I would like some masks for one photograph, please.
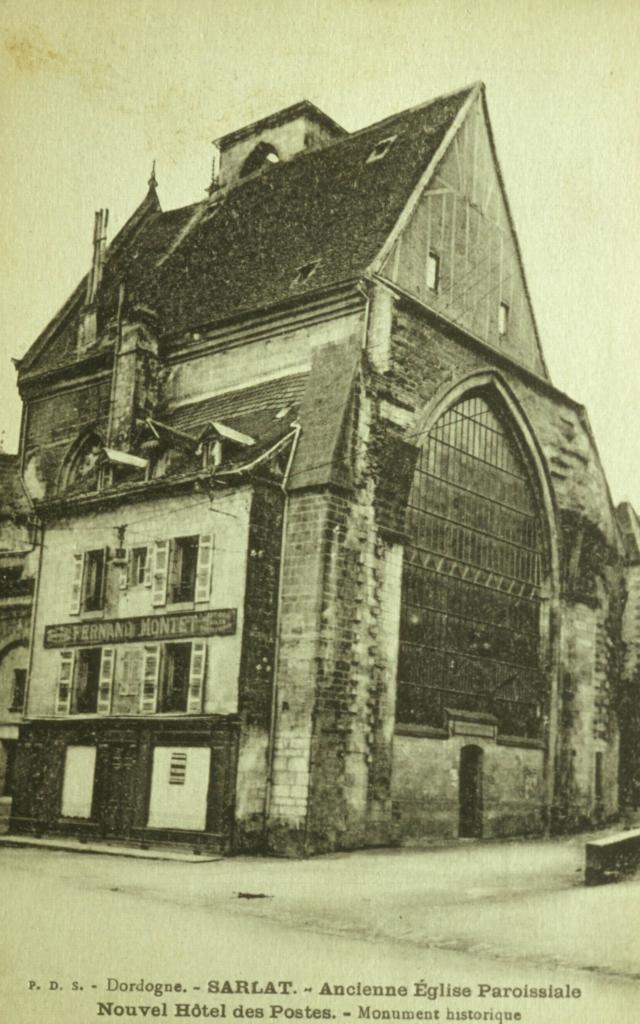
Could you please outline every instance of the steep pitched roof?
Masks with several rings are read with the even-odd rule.
[[[17,363],[20,373],[31,369],[43,351],[59,336],[60,330],[68,323],[69,317],[79,309],[85,298],[88,273],[80,281],[75,289],[57,312],[25,354]],[[105,256],[105,271],[109,269],[122,258],[139,230],[149,219],[157,221],[157,215],[160,211],[160,203],[154,186],[150,187],[143,200],[115,236],[107,249]],[[56,354],[57,358],[53,360],[53,364],[64,365],[70,355],[70,351],[67,345],[67,350]],[[89,262],[89,251],[87,255]]]
[[[200,203],[164,213],[149,208],[142,224],[116,252],[110,246],[98,300],[103,319],[115,312],[119,282],[125,279],[129,296],[157,311],[162,334],[173,334],[212,324],[360,277],[376,256],[412,192],[470,94],[470,88],[403,112],[311,152],[304,152]],[[368,161],[375,146],[392,136],[394,141],[382,159]],[[23,369],[32,364],[35,351],[41,349],[43,335],[24,360]],[[311,266],[312,273],[300,280],[300,268]],[[44,332],[49,338],[59,318]],[[82,300],[76,291],[75,306]],[[72,311],[68,303],[61,313]]]

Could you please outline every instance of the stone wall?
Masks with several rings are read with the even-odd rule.
[[[535,834],[543,831],[545,819],[544,756],[542,749],[508,746],[474,737],[453,736],[444,739],[398,733],[394,740],[393,791],[395,835],[400,841],[418,843],[425,840],[457,838],[459,823],[459,782],[460,754],[462,747],[472,743],[483,749],[483,837]]]
[[[449,390],[475,375],[495,373],[530,435],[546,492],[549,542],[555,553],[545,593],[551,611],[546,630],[545,664],[552,696],[571,670],[577,695],[570,715],[568,698],[545,704],[545,742],[477,741],[485,751],[484,834],[496,836],[542,832],[552,815],[567,826],[602,820],[616,814],[618,744],[615,714],[621,608],[621,550],[606,485],[583,410],[560,393],[443,326],[408,302],[402,301],[371,321],[374,365],[365,363],[355,383],[351,430],[334,456],[352,467],[351,486],[310,486],[290,497],[286,534],[274,767],[269,816],[271,849],[280,852],[308,853],[380,842],[411,841],[457,835],[459,750],[470,740],[456,736],[435,738],[394,733],[404,512],[421,430],[427,429],[428,412]],[[595,794],[597,753],[602,794]],[[568,818],[566,793],[570,793],[574,814]],[[557,757],[554,807],[552,770]],[[385,321],[391,332],[385,343]]]
[[[249,523],[247,573],[243,619],[244,623],[239,680],[238,708],[240,716],[240,725],[234,835],[234,849],[238,852],[255,852],[263,848],[266,804],[276,644],[279,584],[284,494],[279,487],[257,484],[253,492]]]
[[[393,326],[392,360],[388,373],[379,376],[379,395],[396,410],[395,420],[406,424],[404,437],[419,444],[419,430],[427,409],[451,388],[475,373],[496,370],[517,401],[540,448],[556,511],[551,523],[559,559],[560,647],[549,657],[560,657],[556,685],[561,692],[560,732],[555,741],[558,760],[555,821],[567,825],[611,817],[617,810],[618,739],[615,706],[620,683],[619,659],[622,600],[622,550],[608,491],[584,411],[570,400],[488,354],[419,311],[402,302],[397,305]],[[603,798],[596,799],[594,789],[596,751],[602,754]],[[496,751],[508,772],[509,753]],[[566,816],[569,804],[575,809],[570,821]],[[532,820],[538,814],[532,803]]]

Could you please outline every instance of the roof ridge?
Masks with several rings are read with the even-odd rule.
[[[302,150],[283,162],[274,166],[273,170],[283,169],[305,157],[313,158],[330,149],[347,144],[350,140],[358,138],[367,133],[409,114],[416,114],[440,102],[470,93],[479,86],[484,89],[484,84],[481,80],[477,80],[468,86],[453,90],[397,112],[371,124],[347,133],[342,137],[330,140],[318,148]],[[231,186],[227,186],[214,193],[212,197],[202,200],[195,200],[182,206],[162,211],[162,215],[172,214],[198,205],[213,206],[244,186],[249,184],[255,179],[251,176],[236,182]]]
[[[478,87],[485,88],[484,84],[481,80],[477,80],[468,86],[437,96],[431,99],[399,111],[369,125],[350,133],[345,139],[339,139],[334,142],[329,143],[330,146],[336,145],[349,139],[357,137],[371,130],[382,127],[385,124],[391,122],[409,114],[417,113],[439,102],[470,93]]]

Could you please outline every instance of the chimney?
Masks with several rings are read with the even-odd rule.
[[[81,355],[97,341],[97,322],[96,299],[103,272],[106,246],[107,230],[109,211],[101,209],[95,213],[94,223],[92,264],[87,280],[87,287],[84,306],[81,311],[78,333],[78,355]]]
[[[108,446],[130,453],[138,424],[154,413],[158,394],[160,364],[157,337],[157,317],[151,309],[126,302],[124,285],[121,285],[119,300],[118,329],[112,376],[110,411],[108,430]]]

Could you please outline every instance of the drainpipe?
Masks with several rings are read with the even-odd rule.
[[[35,582],[31,607],[31,616],[29,634],[29,655],[23,707],[23,720],[28,718],[29,695],[33,663],[36,619],[39,602],[39,591],[41,576],[41,570],[44,547],[44,527],[41,521],[37,519],[34,530],[34,541],[30,550],[32,551],[39,545],[38,561],[35,578]],[[40,541],[38,545],[37,541],[38,529],[40,533]]]
[[[283,574],[288,516],[289,495],[287,488],[290,473],[298,444],[301,428],[300,424],[294,423],[295,432],[281,487],[284,494],[284,507],[283,511],[277,603],[277,619],[274,656],[274,668],[268,748],[267,783],[265,798],[263,834],[265,836],[270,811],[273,779],[273,770],[275,755],[275,742],[278,706],[278,689],[277,685],[279,669],[279,657],[281,638]]]

